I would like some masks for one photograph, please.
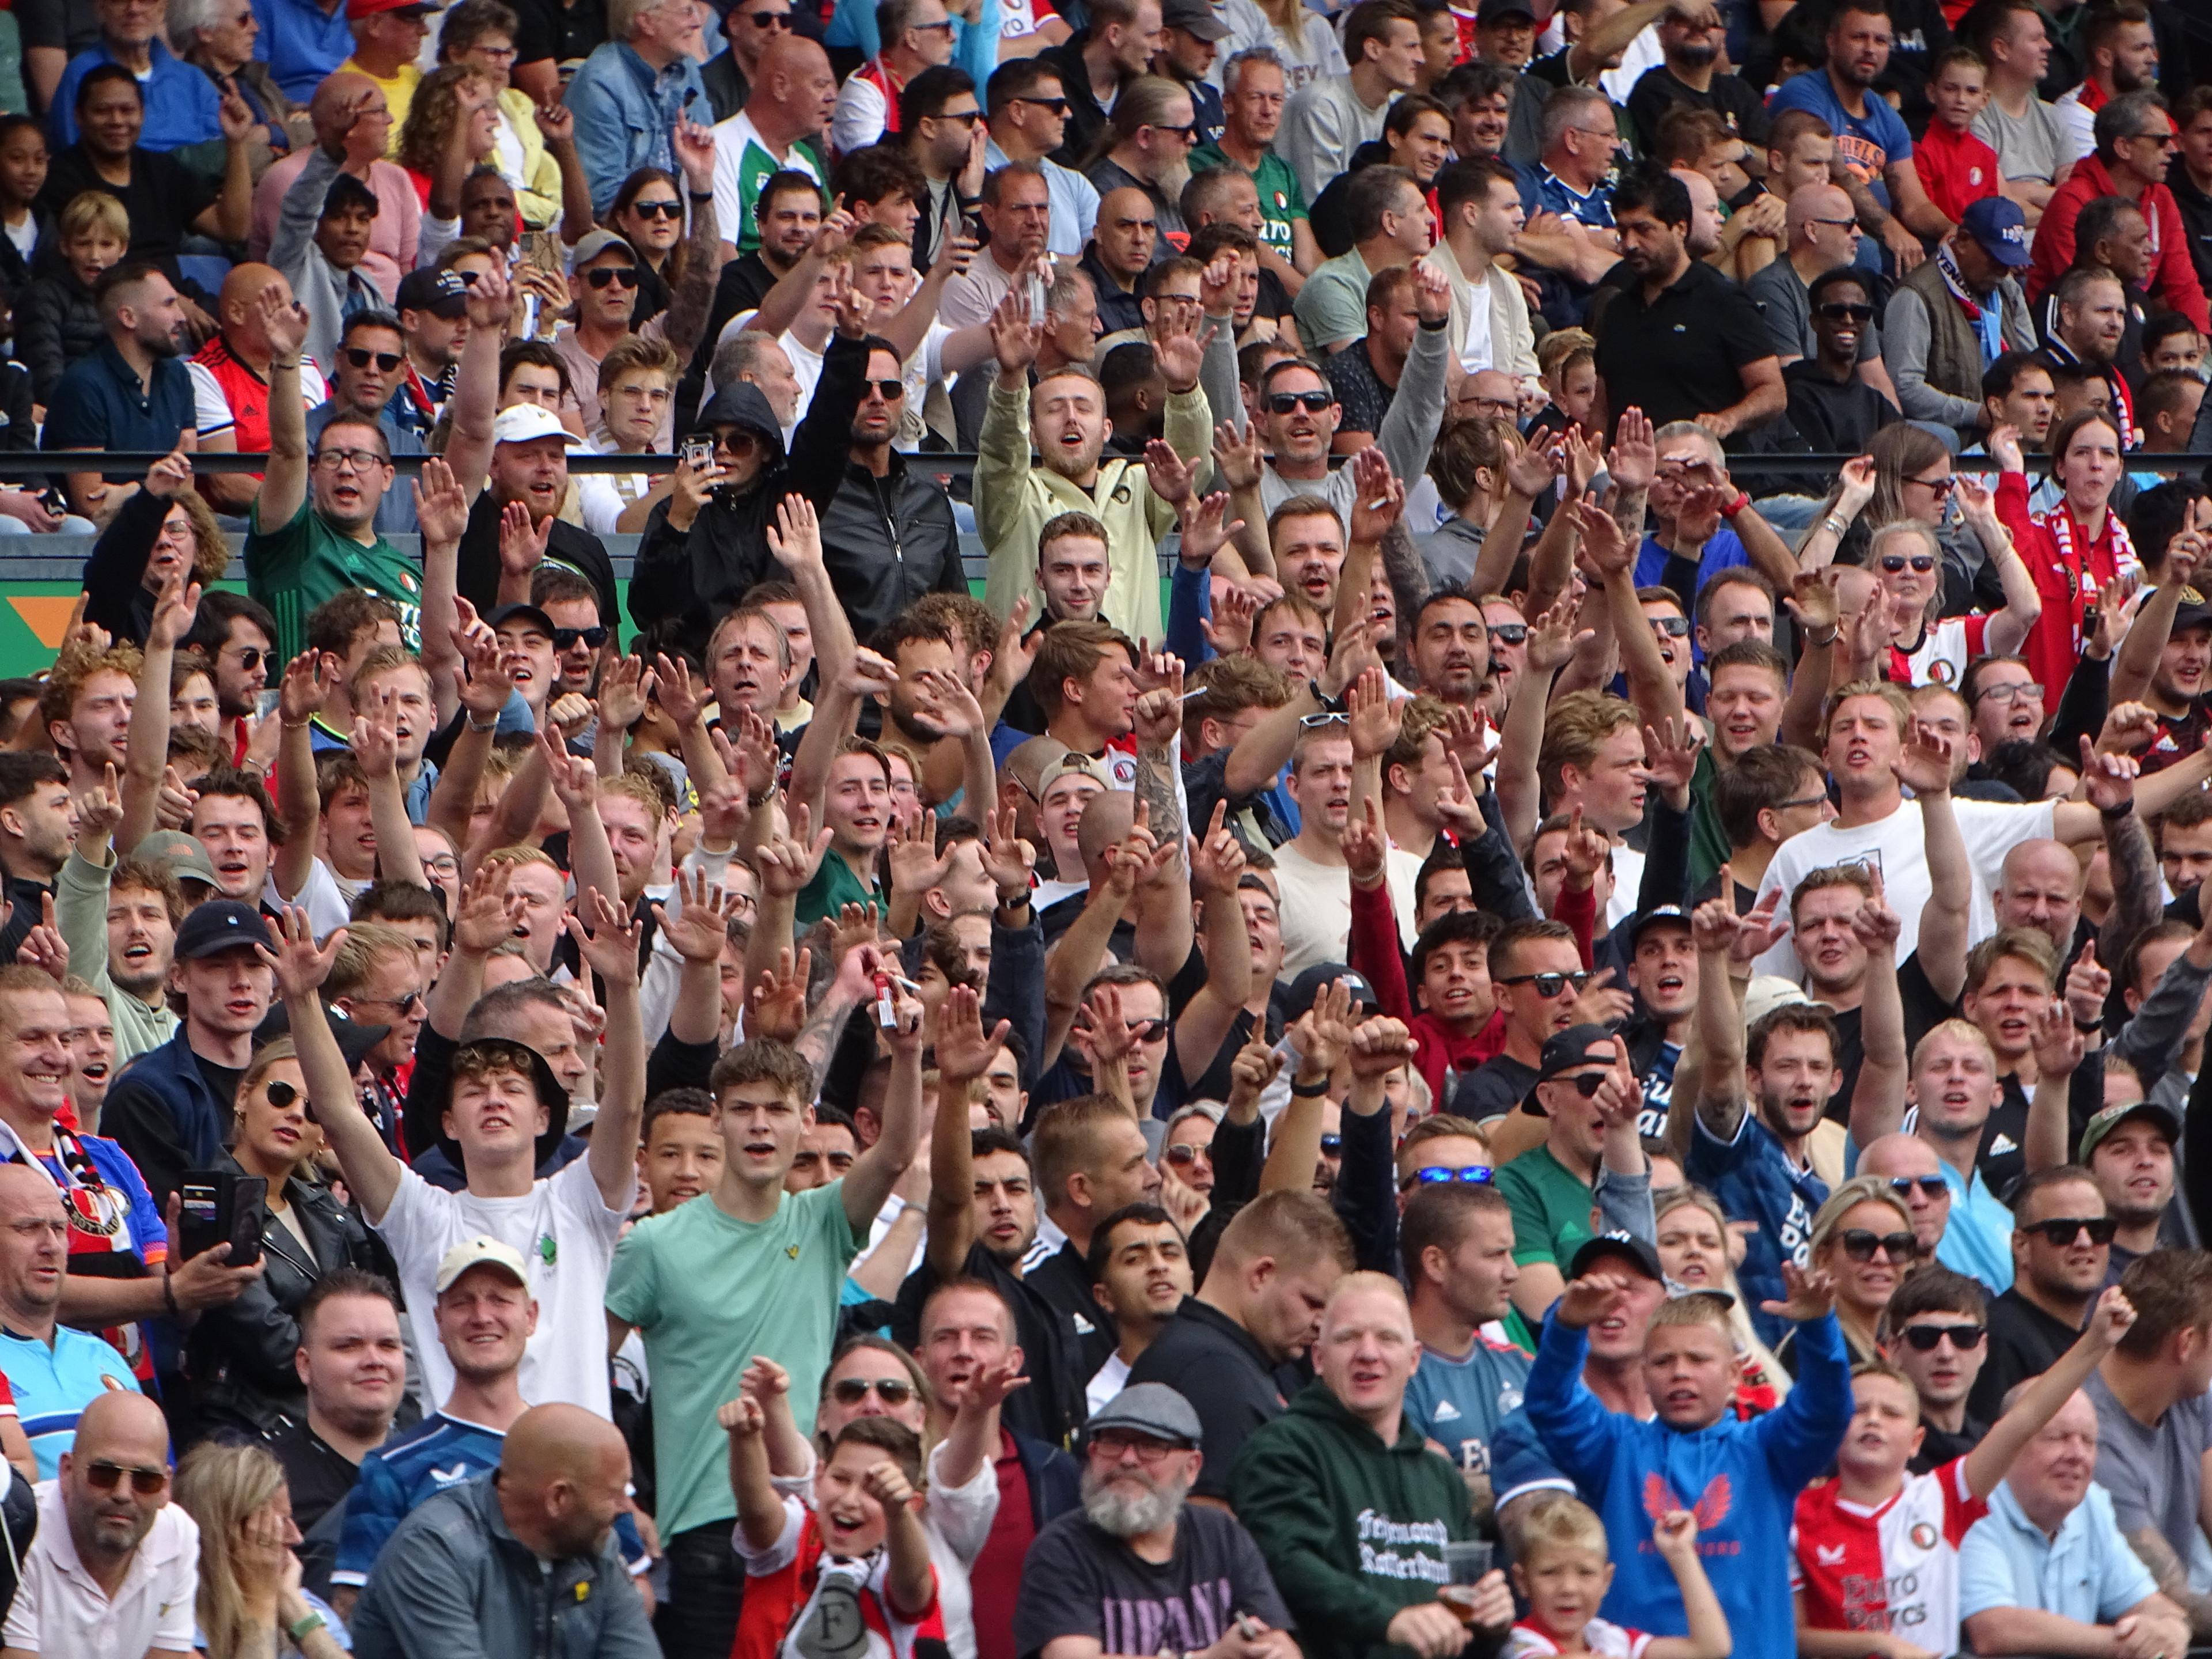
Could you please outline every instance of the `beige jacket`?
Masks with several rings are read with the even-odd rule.
[[[1508,373],[1524,387],[1534,389],[1541,383],[1534,352],[1534,339],[1524,295],[1516,280],[1493,264],[1486,274],[1486,290],[1490,308],[1492,361],[1488,366]],[[1425,256],[1424,262],[1444,275],[1451,289],[1451,310],[1447,337],[1455,357],[1467,337],[1476,293],[1449,245],[1441,243]]]

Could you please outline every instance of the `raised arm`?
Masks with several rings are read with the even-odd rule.
[[[512,296],[507,273],[495,264],[469,286],[467,302],[469,331],[458,364],[454,392],[449,404],[452,422],[445,457],[465,501],[472,506],[486,481],[494,444],[494,423],[497,412],[500,357],[508,325]]]
[[[435,717],[441,726],[451,720],[459,704],[459,674],[464,664],[461,604],[458,595],[458,549],[467,524],[469,505],[443,458],[427,458],[418,479],[410,482],[422,547],[423,580],[420,628],[422,665],[431,685]]]
[[[975,1240],[972,1143],[966,1112],[939,1109],[932,1127],[927,1261],[940,1279],[953,1279],[965,1271],[966,1259]],[[980,1001],[972,988],[955,987],[939,1012],[937,1051],[941,1101],[963,1098],[963,1085],[983,1075],[1008,1029],[1003,1021],[987,1036],[981,1024]]]
[[[126,762],[121,787],[125,814],[119,832],[118,846],[132,848],[154,830],[165,769],[171,716],[170,684],[176,647],[192,627],[201,594],[200,585],[189,581],[191,569],[181,563],[163,584],[149,628],[126,737]],[[172,457],[157,465],[148,479],[162,471],[180,458]],[[156,509],[167,513],[166,501]]]
[[[639,953],[643,924],[626,915],[600,889],[580,890],[576,911],[564,920],[584,966],[600,983],[606,1020],[601,1056],[603,1083],[586,1156],[602,1200],[610,1210],[628,1211],[637,1185],[637,1153],[645,1092],[646,1048],[640,1000]],[[591,917],[587,933],[584,912]]]
[[[1735,1142],[1747,1109],[1745,1070],[1745,1028],[1734,988],[1736,965],[1772,942],[1771,913],[1754,909],[1748,918],[1735,915],[1732,868],[1724,863],[1719,872],[1719,896],[1698,908],[1692,916],[1693,940],[1698,953],[1701,992],[1695,1025],[1705,1059],[1695,1109],[1705,1131],[1724,1145]]]
[[[279,949],[274,953],[257,946],[257,953],[272,969],[285,1006],[310,1101],[336,1155],[347,1187],[372,1224],[382,1222],[398,1190],[403,1169],[361,1107],[351,1074],[331,1028],[319,993],[347,936],[347,929],[338,927],[318,948],[304,908],[287,904],[279,933]]]
[[[1203,1075],[1228,1038],[1237,1014],[1250,999],[1254,970],[1243,914],[1237,889],[1247,864],[1242,845],[1224,826],[1227,802],[1219,800],[1192,857],[1191,884],[1202,910],[1206,977],[1176,1018],[1173,1040],[1186,1076]]]
[[[1984,648],[1990,654],[2010,654],[2019,651],[2041,615],[2043,602],[2033,575],[2018,553],[2012,535],[1995,513],[1992,494],[1977,477],[1961,473],[1954,480],[1966,521],[1981,542],[1988,560],[1996,570],[2005,603],[2002,609],[1990,615],[1985,625]]]
[[[361,763],[368,786],[379,878],[385,881],[428,889],[429,884],[416,846],[397,769],[398,742],[391,690],[383,690],[378,708],[356,714],[352,733],[352,750]]]
[[[1851,922],[1852,931],[1867,953],[1862,1021],[1863,1060],[1848,1109],[1853,1139],[1862,1148],[1899,1127],[1909,1064],[1901,995],[1895,959],[1895,947],[1901,931],[1901,920],[1885,900],[1880,872],[1875,870],[1874,894],[1863,899]]]
[[[250,521],[262,530],[277,530],[291,523],[307,497],[309,466],[304,403],[300,384],[301,356],[310,323],[305,307],[289,298],[284,282],[272,279],[255,297],[257,319],[270,344],[269,394],[270,459]]]
[[[842,1194],[848,1222],[855,1233],[864,1237],[918,1151],[921,1115],[922,1008],[919,1000],[900,991],[893,998],[893,1025],[878,1029],[878,1040],[890,1051],[891,1067],[884,1100],[880,1133],[876,1141],[858,1157],[842,1181]],[[938,1117],[954,1119],[964,1136],[967,1133],[967,1113],[946,1103],[966,1099],[964,1091],[945,1091],[943,1087],[942,1021],[944,1011],[940,1009],[940,1108]],[[960,987],[971,1000],[975,992]]]
[[[280,687],[278,711],[281,726],[276,808],[285,835],[284,843],[275,851],[270,871],[279,897],[289,902],[304,890],[313,866],[321,805],[309,725],[323,707],[337,669],[325,663],[325,655],[310,648],[287,664]]]
[[[1917,729],[1905,742],[1896,769],[1899,781],[1920,804],[1930,892],[1919,920],[1917,945],[1923,970],[1933,988],[1947,1000],[1955,1000],[1964,987],[1973,875],[1950,792],[1952,755],[1948,738]]]
[[[2117,1284],[2105,1288],[2082,1334],[2027,1387],[1964,1460],[1967,1487],[1975,1499],[1985,1499],[2004,1477],[2016,1457],[2077,1391],[2134,1323],[2136,1312]]]
[[[1502,726],[1493,792],[1507,836],[1516,851],[1529,846],[1540,820],[1540,795],[1537,770],[1546,713],[1555,678],[1589,633],[1575,634],[1576,605],[1571,595],[1529,621],[1526,645],[1526,666]]]
[[[598,811],[598,773],[590,758],[569,754],[563,739],[550,721],[535,737],[536,756],[568,817],[570,863],[577,893],[593,889],[605,895],[617,895],[621,885],[610,842]]]

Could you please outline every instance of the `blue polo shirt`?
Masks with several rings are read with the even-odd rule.
[[[137,77],[145,106],[144,125],[138,143],[143,149],[164,151],[220,138],[220,95],[210,77],[195,65],[179,60],[157,39],[150,46],[151,65],[149,74]],[[76,143],[80,135],[75,119],[76,90],[90,69],[114,62],[104,42],[71,58],[57,88],[51,118],[53,143],[62,148]]]
[[[1770,117],[1791,109],[1806,109],[1824,119],[1836,136],[1836,158],[1863,184],[1887,211],[1892,204],[1883,174],[1887,164],[1911,158],[1912,143],[1906,124],[1883,98],[1869,93],[1864,117],[1853,116],[1843,107],[1824,69],[1804,71],[1785,81],[1769,100]]]
[[[1990,1494],[1988,1514],[1973,1525],[1960,1545],[1959,1560],[1959,1612],[1961,1619],[1996,1607],[2029,1608],[2060,1615],[2087,1625],[2108,1625],[2156,1590],[2156,1582],[2118,1529],[2109,1492],[2090,1485],[2082,1502],[2069,1513],[2053,1540],[2027,1517],[2006,1481]]]
[[[1994,1296],[2011,1288],[2014,1275],[2009,1241],[2016,1224],[2013,1212],[1990,1188],[1978,1170],[1970,1180],[1963,1180],[1948,1162],[1939,1160],[1939,1169],[1952,1195],[1952,1212],[1936,1252],[1937,1261],[1947,1267],[1981,1280]]]
[[[255,58],[268,64],[279,87],[288,99],[305,106],[319,85],[351,55],[355,44],[343,3],[328,11],[315,0],[251,0],[259,29],[254,48]]]
[[[88,1401],[113,1389],[142,1391],[129,1364],[113,1346],[96,1336],[58,1325],[52,1346],[0,1327],[0,1372],[4,1374],[43,1480],[58,1475],[58,1457],[70,1449],[78,1417]]]
[[[187,366],[180,356],[155,361],[149,390],[143,388],[137,372],[125,362],[112,340],[105,340],[90,354],[70,365],[56,389],[40,438],[45,451],[86,449],[166,453],[174,449],[182,432],[198,430],[195,398]]]

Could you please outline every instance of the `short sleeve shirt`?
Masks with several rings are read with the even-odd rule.
[[[1558,1263],[1563,1269],[1578,1247],[1592,1236],[1589,1216],[1596,1198],[1592,1186],[1561,1164],[1547,1145],[1539,1145],[1498,1169],[1494,1183],[1507,1202],[1514,1221],[1516,1265]]]
[[[1747,364],[1776,356],[1767,326],[1744,291],[1703,261],[1692,261],[1681,277],[1647,303],[1639,283],[1618,294],[1601,316],[1595,362],[1613,408],[1640,407],[1656,426],[1733,407],[1746,397],[1741,370]]]
[[[2156,1425],[2142,1425],[2113,1395],[2100,1373],[2093,1372],[2082,1386],[2097,1411],[2100,1430],[2095,1481],[2112,1496],[2115,1519],[2124,1535],[2150,1528],[2165,1535],[2185,1561],[2198,1524],[2203,1455],[2212,1448],[2212,1397],[2196,1395],[2176,1400]]]
[[[1961,1618],[1997,1607],[2015,1607],[2056,1613],[2084,1624],[2108,1624],[2156,1591],[2156,1582],[2116,1525],[2112,1498],[2100,1485],[2090,1485],[2082,1501],[2068,1515],[2052,1540],[2024,1515],[2007,1483],[2000,1483],[1990,1498],[1989,1513],[1969,1529],[1960,1555]]]
[[[714,190],[716,222],[743,254],[758,248],[760,237],[753,210],[762,185],[771,174],[786,169],[801,172],[822,182],[822,168],[805,143],[793,143],[787,156],[780,161],[766,145],[743,112],[714,126],[716,155]]]
[[[1500,1420],[1521,1407],[1531,1357],[1517,1347],[1492,1340],[1477,1332],[1472,1350],[1457,1360],[1425,1346],[1405,1393],[1404,1409],[1418,1431],[1443,1448],[1464,1473],[1491,1474],[1490,1442]]]
[[[314,608],[349,587],[358,587],[387,599],[399,608],[402,641],[410,649],[419,649],[422,580],[419,564],[402,555],[380,535],[368,544],[359,543],[333,528],[314,509],[311,499],[304,500],[289,523],[270,531],[259,525],[258,503],[244,549],[250,595],[269,607],[277,619],[279,661],[287,661],[306,647],[306,618]]]
[[[1390,406],[1395,389],[1383,385],[1376,375],[1362,338],[1326,360],[1322,368],[1343,410],[1339,431],[1376,434]]]
[[[1884,174],[1888,165],[1913,156],[1913,143],[1905,121],[1884,99],[1871,94],[1865,95],[1865,115],[1853,116],[1843,107],[1823,68],[1798,74],[1783,83],[1769,102],[1771,116],[1792,109],[1805,109],[1824,118],[1836,136],[1836,157],[1857,181],[1863,183],[1885,210],[1891,204]]]
[[[1307,278],[1292,307],[1302,338],[1311,350],[1323,350],[1337,341],[1363,337],[1366,332],[1365,294],[1372,275],[1356,248],[1342,256],[1322,263]]]
[[[112,1344],[89,1334],[58,1325],[52,1345],[0,1328],[0,1365],[43,1480],[58,1474],[59,1456],[71,1448],[78,1416],[93,1398],[116,1387],[142,1393],[130,1364]]]
[[[2039,98],[2031,98],[2021,115],[2015,118],[2001,109],[1994,98],[1988,100],[1972,125],[1972,131],[1996,152],[2002,177],[2008,180],[2024,178],[2051,182],[2059,167],[2070,158],[2070,149],[2062,132],[2052,105]]]
[[[1823,1631],[1893,1630],[1939,1655],[1957,1652],[1959,1632],[1959,1553],[1968,1529],[1987,1512],[1987,1504],[1971,1494],[1962,1457],[1925,1474],[1906,1474],[1901,1490],[1887,1503],[1872,1508],[1845,1501],[1834,1482],[1822,1481],[1798,1494],[1791,1532],[1791,1579],[1807,1628]]]
[[[50,403],[40,445],[44,450],[108,450],[116,452],[167,453],[175,447],[185,430],[198,430],[191,373],[180,358],[155,359],[149,382],[143,383],[111,341],[104,340],[94,352],[73,363],[63,376]]]
[[[1015,1655],[1035,1656],[1054,1637],[1091,1637],[1107,1654],[1192,1652],[1214,1645],[1242,1613],[1255,1615],[1272,1629],[1288,1630],[1294,1624],[1253,1539],[1231,1516],[1203,1505],[1186,1505],[1178,1516],[1170,1559],[1156,1564],[1139,1559],[1124,1540],[1103,1531],[1079,1508],[1058,1516],[1039,1533],[1025,1560],[1013,1627]]]

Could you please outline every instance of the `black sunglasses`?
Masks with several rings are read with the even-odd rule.
[[[1320,1139],[1320,1150],[1324,1156],[1332,1158],[1340,1156],[1342,1143],[1341,1134],[1324,1133]]]
[[[289,1107],[295,1099],[301,1098],[301,1092],[287,1081],[273,1080],[266,1085],[265,1096],[270,1104],[280,1110]],[[303,1115],[307,1123],[319,1125],[319,1119],[311,1098],[302,1102]]]
[[[1279,415],[1286,415],[1301,407],[1310,412],[1317,413],[1328,408],[1335,400],[1333,392],[1326,390],[1312,390],[1300,392],[1270,392],[1267,398],[1269,412]]]
[[[239,651],[239,659],[241,668],[249,672],[261,663],[264,653],[259,647],[240,647]]]
[[[1508,645],[1519,645],[1524,642],[1529,631],[1527,623],[1501,623],[1490,625],[1490,632],[1494,638]]]
[[[634,289],[638,283],[638,274],[635,266],[599,267],[585,273],[585,279],[593,289],[603,289],[611,284]]]
[[[1933,556],[1923,555],[1911,556],[1883,556],[1881,562],[1882,569],[1887,573],[1896,574],[1904,570],[1909,563],[1916,573],[1925,574],[1933,569],[1935,562]]]
[[[934,118],[944,120],[956,120],[971,127],[983,117],[980,109],[963,112],[939,111]]]
[[[1162,132],[1178,134],[1188,142],[1195,142],[1196,123],[1177,125],[1162,123],[1150,123],[1152,130]]]
[[[1587,972],[1579,971],[1571,974],[1553,972],[1529,974],[1506,977],[1497,982],[1507,985],[1532,984],[1540,998],[1548,1000],[1556,998],[1571,985],[1578,993],[1592,976]]]
[[[901,1379],[842,1378],[831,1384],[831,1395],[841,1404],[853,1406],[860,1404],[872,1389],[886,1406],[896,1407],[905,1404],[914,1395],[914,1387],[910,1381]]]
[[[1606,1079],[1607,1073],[1601,1071],[1581,1073],[1570,1078],[1556,1078],[1547,1080],[1572,1085],[1579,1095],[1585,1099],[1591,1098]]]
[[[2021,1231],[2032,1234],[2039,1233],[2050,1245],[2063,1248],[2073,1245],[2081,1232],[2086,1231],[2092,1246],[2102,1247],[2111,1244],[2116,1237],[2118,1223],[2115,1218],[2059,1218],[2023,1225]]]
[[[1947,1189],[1947,1184],[1940,1175],[1918,1176],[1889,1177],[1890,1188],[1901,1195],[1907,1194],[1917,1186],[1924,1196],[1932,1199],[1943,1195]],[[1783,805],[1810,805],[1811,799],[1826,799],[1817,797],[1804,801],[1788,803]]]
[[[635,214],[646,218],[662,218],[672,221],[680,219],[684,210],[682,203],[675,201],[633,202],[631,210]]]
[[[866,386],[872,385],[881,399],[887,402],[900,400],[903,396],[905,388],[902,380],[896,379],[887,379],[864,383],[864,396]]]
[[[1818,307],[1818,313],[1821,317],[1832,320],[1863,323],[1871,320],[1873,311],[1871,305],[1844,302],[1828,302]]]
[[[1971,1352],[1980,1346],[1985,1331],[1981,1325],[1971,1323],[1948,1325],[1915,1323],[1905,1327],[1899,1334],[1916,1351],[1931,1352],[1944,1338],[1949,1337],[1955,1350],[1962,1352]]]
[[[1069,107],[1067,100],[1064,98],[1053,98],[1015,97],[1007,101],[1024,103],[1044,109],[1056,116],[1065,116]]]
[[[742,15],[759,29],[779,28],[788,31],[793,27],[789,13],[780,14],[770,11],[753,11],[732,15]]]
[[[607,639],[609,630],[602,626],[584,629],[556,628],[553,633],[553,643],[556,651],[565,653],[580,641],[593,651],[600,648]]]
[[[373,361],[379,369],[387,374],[396,369],[402,361],[400,354],[373,352],[362,348],[346,348],[344,356],[355,368],[368,368]]]
[[[1912,1232],[1905,1231],[1881,1235],[1866,1229],[1848,1229],[1837,1235],[1847,1256],[1856,1262],[1870,1263],[1877,1249],[1883,1250],[1891,1264],[1908,1262],[1915,1259],[1917,1253],[1917,1241]]]

